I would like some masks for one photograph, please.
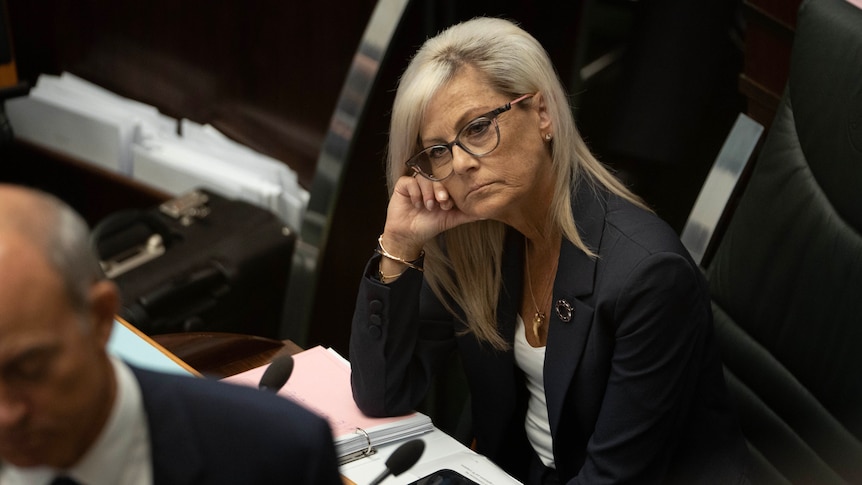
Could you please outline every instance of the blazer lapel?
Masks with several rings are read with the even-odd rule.
[[[580,361],[592,326],[594,310],[592,306],[583,302],[581,298],[593,294],[596,262],[564,238],[561,247],[560,259],[554,285],[554,296],[549,322],[549,334],[545,357],[544,384],[552,436],[556,434],[566,395]],[[594,192],[588,185],[581,183],[573,199],[573,214],[583,241],[593,252],[598,253],[605,222],[606,203],[603,198],[597,197],[605,192]]]

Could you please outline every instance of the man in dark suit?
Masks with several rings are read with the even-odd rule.
[[[106,349],[119,299],[115,285],[104,277],[89,246],[87,225],[73,210],[52,196],[28,189],[0,184],[0,320],[0,484],[47,484],[60,475],[88,484],[257,484],[272,483],[341,484],[331,433],[326,421],[292,402],[269,393],[197,378],[161,374],[133,368],[108,354]]]

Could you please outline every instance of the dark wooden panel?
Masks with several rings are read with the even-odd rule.
[[[13,183],[34,187],[53,194],[64,200],[84,216],[88,223],[92,226],[106,216],[119,208],[140,209],[150,208],[168,199],[168,195],[129,179],[55,152],[23,142],[18,141],[0,147],[0,182]]]
[[[374,4],[375,0],[359,0],[332,5],[327,2],[286,2],[270,0],[211,2],[203,0],[153,0],[145,2],[118,2],[113,0],[39,1],[11,0],[8,7],[20,77],[33,83],[40,73],[72,72],[122,95],[151,104],[171,116],[212,124],[236,139],[288,164],[300,174],[300,180],[307,188],[313,176],[317,154],[349,64]]]
[[[784,90],[789,73],[790,61],[797,10],[802,0],[747,0],[744,4],[744,16],[746,21],[744,67],[739,82],[740,90],[748,100],[748,115],[766,127],[770,125],[780,98]]]
[[[9,29],[7,20],[8,16],[5,1],[0,1],[0,89],[6,87],[13,86],[18,83],[17,75],[17,71],[11,46],[11,37],[9,34]]]
[[[776,22],[783,24],[789,28],[794,29],[796,24],[797,12],[802,0],[747,0],[745,3],[750,7],[758,10],[764,13],[770,17]]]

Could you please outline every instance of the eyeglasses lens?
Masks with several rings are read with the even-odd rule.
[[[494,120],[482,117],[472,121],[461,130],[452,145],[457,145],[472,155],[478,157],[486,155],[495,149],[499,143],[499,131]],[[441,180],[449,176],[453,171],[451,163],[453,156],[452,147],[445,145],[435,145],[427,148],[414,157],[415,164],[424,174],[435,180]]]

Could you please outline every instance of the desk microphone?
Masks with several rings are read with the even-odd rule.
[[[269,366],[263,374],[259,382],[259,389],[276,393],[283,387],[292,373],[294,366],[294,361],[291,355],[287,354],[283,354],[274,358]]]
[[[414,439],[399,446],[389,457],[385,462],[386,470],[368,485],[377,485],[390,475],[396,476],[404,472],[413,466],[420,459],[425,447],[425,443],[420,439]]]

